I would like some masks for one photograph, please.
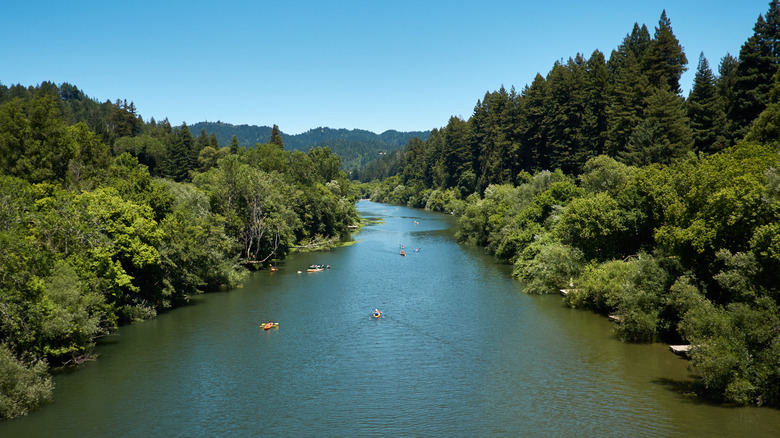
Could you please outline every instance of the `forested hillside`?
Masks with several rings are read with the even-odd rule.
[[[332,152],[342,158],[342,169],[346,171],[353,171],[364,166],[384,153],[402,148],[411,139],[417,137],[423,140],[427,139],[431,132],[399,132],[391,129],[379,135],[365,130],[353,129],[353,130],[319,127],[300,134],[292,135],[286,134],[280,129],[280,133],[285,149],[307,152],[310,148],[323,147],[329,147]],[[273,127],[246,125],[235,125],[219,122],[199,122],[189,128],[194,132],[204,131],[208,134],[214,134],[219,144],[225,145],[231,144],[235,135],[239,147],[252,147],[256,144],[268,142],[272,132]]]
[[[546,76],[538,75],[520,91],[502,88],[479,99],[469,120],[453,117],[425,141],[411,140],[404,149],[370,164],[360,175],[363,180],[383,177],[384,181],[363,184],[363,193],[376,200],[460,214],[458,240],[485,247],[490,253],[515,265],[515,275],[525,281],[528,293],[567,293],[563,302],[572,307],[590,309],[614,317],[617,336],[628,342],[659,341],[690,345],[691,367],[698,380],[693,390],[704,396],[732,403],[780,406],[780,184],[778,147],[780,118],[780,49],[780,6],[773,0],[765,14],[758,17],[753,34],[743,45],[737,57],[725,55],[714,72],[704,54],[695,54],[696,76],[687,98],[682,96],[680,78],[689,61],[664,11],[651,34],[646,26],[637,24],[608,57],[597,49],[587,57],[580,54],[554,64]]]
[[[307,152],[282,150],[276,138],[245,148],[219,145],[215,136],[202,133],[195,138],[186,125],[171,127],[167,120],[144,122],[131,101],[96,102],[72,85],[46,82],[37,86],[0,86],[0,419],[18,416],[51,399],[53,389],[48,367],[90,361],[95,340],[125,323],[147,318],[187,302],[192,295],[237,285],[245,272],[284,257],[293,246],[325,244],[349,236],[349,227],[359,221],[350,184],[340,167],[341,159],[326,148],[313,148]]]

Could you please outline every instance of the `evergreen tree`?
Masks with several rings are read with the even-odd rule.
[[[671,91],[666,86],[655,90],[647,100],[647,107],[642,124],[632,133],[625,151],[619,155],[622,162],[628,165],[643,166],[655,163],[667,164],[685,155],[693,146],[693,136],[685,109],[683,99]]]
[[[471,181],[471,179],[476,179],[472,166],[472,156],[469,142],[470,138],[470,127],[469,123],[457,117],[452,116],[449,121],[448,124],[444,129],[444,146],[441,159],[443,169],[444,183],[445,187],[457,187],[462,183],[462,192],[470,193],[474,191],[476,181]],[[464,174],[467,174],[464,180]]]
[[[671,91],[677,94],[681,93],[679,81],[682,74],[686,69],[687,59],[679,42],[672,31],[671,23],[664,10],[655,29],[654,36],[642,60],[645,72],[651,85],[658,87],[666,84]]]
[[[723,107],[723,101],[718,94],[715,82],[715,78],[703,53],[701,52],[693,86],[686,103],[694,140],[693,147],[695,151],[710,153],[716,152],[724,148],[727,142],[725,135],[726,119],[725,111]]]
[[[736,131],[734,127],[734,121],[730,119],[729,115],[733,114],[736,101],[735,94],[735,87],[737,75],[738,59],[727,53],[721,60],[718,70],[718,76],[716,80],[716,86],[718,94],[723,104],[724,110],[727,117],[726,123],[724,126],[727,143],[726,146],[732,146],[734,141],[732,133]]]
[[[519,154],[518,165],[519,169],[529,171],[537,169],[545,170],[549,169],[549,155],[547,143],[547,130],[544,125],[548,104],[547,83],[543,76],[537,73],[531,85],[526,87],[522,92],[523,112],[520,129],[522,148]]]
[[[780,141],[780,70],[775,75],[775,84],[769,96],[770,100],[766,108],[752,124],[745,137],[746,141],[764,144],[772,144],[777,145]],[[776,171],[774,171],[775,176],[767,176],[776,180]],[[777,186],[776,182],[769,185]]]
[[[768,102],[768,96],[773,84],[772,78],[778,68],[778,47],[780,40],[778,17],[780,13],[777,0],[773,0],[770,4],[767,20],[760,14],[754,27],[754,33],[741,47],[734,86],[734,103],[728,115],[732,124],[732,135],[736,138],[743,137],[752,121],[756,119],[766,106]]]
[[[208,135],[205,129],[201,129],[199,136],[195,139],[196,149],[200,150],[201,149],[206,146],[210,146],[210,140]]]
[[[229,148],[231,154],[237,154],[240,146],[236,135],[233,135],[231,141]]]
[[[272,128],[270,143],[278,146],[282,149],[284,148],[284,144],[282,138],[281,133],[277,125],[275,123]]]
[[[127,100],[121,101],[118,98],[113,106],[109,121],[111,127],[113,131],[113,139],[124,137],[135,136],[141,133],[141,129],[142,121],[136,113],[136,109],[133,102],[128,103]]]
[[[613,50],[608,63],[608,68],[613,75],[617,75],[625,65],[627,57],[631,55],[637,60],[643,59],[644,56],[651,43],[651,38],[647,27],[643,24],[641,27],[635,22],[631,33],[626,35],[617,50]]]
[[[471,149],[474,160],[472,164],[472,170],[478,177],[478,190],[482,191],[490,184],[508,183],[512,181],[517,161],[518,142],[514,135],[517,114],[515,110],[517,97],[514,89],[509,92],[502,86],[498,92],[486,93],[483,101],[478,102],[473,115],[469,122],[471,126]]]
[[[168,145],[166,161],[167,163],[167,176],[178,182],[189,181],[190,177],[189,172],[195,168],[196,161],[192,162],[192,152],[194,148],[194,141],[187,126],[184,122],[181,127],[174,132],[174,140]]]
[[[548,129],[548,139],[550,151],[550,167],[560,169],[567,173],[579,173],[590,154],[589,150],[588,127],[587,81],[584,58],[579,53],[575,59],[569,59],[565,67],[557,62],[547,77],[549,103],[545,125]]]
[[[617,158],[621,152],[625,150],[628,141],[634,130],[642,121],[646,98],[649,93],[649,85],[645,76],[641,74],[639,63],[631,51],[617,53],[612,56],[624,57],[623,67],[616,74],[614,86],[611,91],[611,97],[607,113],[607,132],[605,144],[607,155]]]
[[[612,87],[610,76],[604,54],[596,49],[586,63],[587,81],[587,100],[588,110],[586,114],[587,118],[585,128],[587,129],[586,137],[590,145],[589,155],[597,156],[605,153],[608,124],[608,118],[609,94]]]

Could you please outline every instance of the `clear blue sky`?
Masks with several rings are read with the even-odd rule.
[[[565,1],[504,1],[484,0],[468,2],[414,0],[254,1],[86,1],[64,2],[27,0],[8,2],[0,7],[0,83],[36,85],[43,81],[70,82],[98,101],[122,99],[133,101],[144,120],[168,118],[173,125],[218,120],[235,124],[278,125],[284,133],[295,134],[321,126],[382,132],[392,128],[403,132],[443,127],[452,115],[469,118],[478,99],[504,85],[521,90],[538,73],[546,75],[556,60],[600,50],[608,57],[636,23],[647,25],[651,35],[664,8],[690,62],[681,82],[687,97],[700,52],[704,52],[714,71],[727,51],[736,57],[741,46],[751,34],[758,15],[767,12],[769,0]]]

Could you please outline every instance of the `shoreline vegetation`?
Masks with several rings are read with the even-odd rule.
[[[514,88],[485,94],[468,120],[452,116],[446,125],[353,173],[359,185],[348,180],[340,159],[326,146],[303,151],[285,151],[281,133],[274,124],[268,142],[242,149],[235,136],[228,146],[204,130],[194,136],[186,124],[173,128],[168,121],[142,120],[132,101],[96,102],[72,84],[0,85],[0,331],[0,419],[18,417],[52,400],[51,369],[91,360],[95,341],[123,325],[145,319],[187,303],[193,295],[237,286],[249,270],[282,259],[294,250],[328,249],[347,240],[361,224],[354,201],[364,198],[458,215],[457,241],[481,247],[512,264],[527,293],[556,293],[569,288],[564,304],[615,317],[617,334],[623,341],[694,345],[688,353],[698,395],[721,403],[780,407],[780,117],[780,52],[780,4],[772,0],[737,57],[726,55],[714,73],[703,53],[699,57],[694,85],[685,99],[678,81],[689,63],[664,10],[653,33],[638,23],[609,57],[598,51],[556,62],[546,77],[539,74],[519,94]]]
[[[597,49],[588,59],[581,55],[556,63],[546,77],[539,75],[519,93],[512,89],[486,93],[468,120],[453,117],[425,141],[410,141],[405,149],[371,164],[362,173],[361,196],[377,201],[458,215],[457,241],[486,248],[489,253],[512,264],[527,293],[556,293],[567,290],[562,302],[573,308],[593,310],[615,321],[615,334],[625,342],[658,342],[687,346],[696,395],[713,401],[732,404],[780,407],[780,129],[780,55],[771,49],[780,43],[780,4],[772,0],[737,57],[725,55],[715,75],[704,56],[700,55],[693,87],[687,99],[682,97],[678,80],[688,61],[664,11],[652,36],[646,26],[637,24],[608,59]]]
[[[34,87],[0,85],[0,249],[0,414],[0,420],[20,416],[51,400],[53,391],[52,368],[76,365],[92,359],[96,339],[112,334],[119,326],[150,318],[184,304],[197,294],[237,287],[248,272],[284,258],[293,250],[320,250],[346,244],[360,219],[355,206],[356,196],[338,157],[327,148],[311,148],[308,153],[285,150],[276,126],[268,142],[241,149],[234,143],[222,146],[204,131],[194,138],[185,124],[174,128],[165,120],[144,122],[127,101],[98,103],[70,84],[44,83]]]

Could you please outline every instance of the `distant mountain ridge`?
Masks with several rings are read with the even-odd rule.
[[[286,150],[298,150],[306,152],[311,148],[328,146],[333,152],[342,157],[342,169],[352,169],[361,167],[370,161],[378,157],[379,153],[386,153],[404,147],[410,139],[417,137],[424,141],[429,137],[431,131],[420,131],[402,132],[394,130],[388,130],[380,134],[365,130],[355,129],[351,130],[322,127],[318,127],[300,134],[291,135],[281,132],[282,138]],[[192,136],[198,136],[202,129],[208,134],[214,133],[221,147],[229,145],[235,135],[241,147],[251,147],[258,143],[266,143],[270,141],[272,127],[249,125],[234,125],[222,122],[200,122],[189,126]]]

